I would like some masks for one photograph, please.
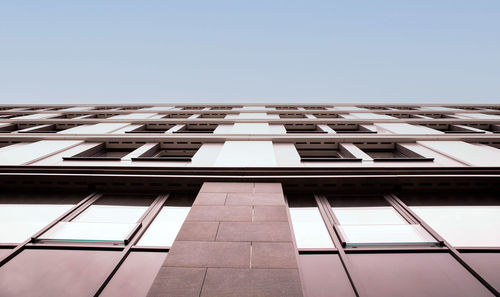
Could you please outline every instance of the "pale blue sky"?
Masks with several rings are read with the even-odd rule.
[[[49,1],[19,1],[0,1],[0,103],[73,103],[196,102],[389,102],[500,103],[500,1],[496,0],[342,1],[274,1],[270,0],[228,1]]]

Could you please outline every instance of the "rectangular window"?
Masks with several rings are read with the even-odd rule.
[[[176,133],[213,133],[213,131],[217,128],[217,124],[186,124],[180,129],[173,132]]]
[[[189,212],[194,201],[194,195],[187,194],[175,193],[170,196],[161,210],[137,244],[139,246],[159,246],[168,247],[172,245],[177,235]]]
[[[317,118],[338,118],[339,116],[338,114],[332,113],[314,113],[313,116],[315,116]]]
[[[127,155],[137,148],[131,147],[119,147],[111,146],[106,143],[102,143],[95,146],[85,151],[70,157],[63,157],[64,160],[79,160],[86,161],[93,160],[106,161],[104,160],[113,161],[120,161],[123,157]]]
[[[419,224],[408,221],[395,210],[383,197],[376,196],[374,197],[328,197],[334,214],[338,229],[342,236],[343,244],[349,246],[372,245],[398,245],[433,244],[437,243],[435,239],[424,230]]]
[[[476,128],[470,127],[466,125],[461,125],[441,124],[427,124],[429,125],[421,124],[424,126],[446,133],[450,134],[457,133],[485,133],[487,132]]]
[[[298,249],[313,248],[334,248],[334,246],[316,203],[314,199],[311,195],[295,196],[287,195],[288,202],[292,225],[295,237],[296,244]]]
[[[71,128],[79,126],[81,126],[77,124],[69,125],[49,124],[45,124],[47,125],[39,125],[19,130],[18,133],[55,133]]]
[[[316,125],[312,124],[284,124],[287,133],[327,133],[327,131],[325,131]]]
[[[134,129],[129,131],[125,131],[125,133],[164,133],[175,126],[175,124],[146,124],[138,127]]]
[[[63,242],[98,243],[126,244],[133,234],[138,228],[142,217],[154,199],[152,196],[140,197],[105,195],[71,220],[57,223],[55,226],[36,239],[43,242],[59,241]]]
[[[188,118],[192,116],[194,114],[190,113],[170,113],[165,115],[161,118]]]
[[[421,197],[412,196],[403,198],[410,208],[433,229],[452,245],[458,247],[500,247],[500,206],[496,195],[478,195],[474,193],[467,195],[465,194],[460,196],[443,193],[442,195],[421,195]]]
[[[362,159],[356,157],[341,145],[330,145],[326,146],[316,147],[305,145],[300,145],[296,144],[296,148],[301,158],[301,162],[319,162],[342,161],[361,161]]]
[[[218,119],[225,118],[227,114],[219,113],[213,113],[209,114],[200,114],[198,118],[211,118]]]
[[[428,158],[421,155],[405,147],[398,144],[394,144],[390,145],[385,145],[379,148],[360,148],[375,161],[433,161],[435,158]]]
[[[65,195],[36,194],[8,193],[0,194],[0,243],[19,243],[24,241],[46,226],[69,210],[82,199],[85,195],[75,195],[68,193]]]
[[[132,161],[191,161],[192,158],[196,153],[201,145],[201,144],[190,147],[177,147],[179,146],[164,148],[159,143],[138,157],[132,158]]]
[[[279,116],[281,118],[305,118],[307,117],[303,114],[297,113],[280,113]]]
[[[370,129],[367,127],[363,125],[355,124],[329,124],[331,125],[327,125],[334,130],[336,134],[351,133],[364,133],[362,134],[369,133],[377,133],[377,131],[375,130]]]

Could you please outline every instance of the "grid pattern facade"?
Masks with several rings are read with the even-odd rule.
[[[500,201],[498,197],[500,164],[500,105],[194,105],[0,106],[0,186],[0,296],[446,296],[499,296],[500,284]]]

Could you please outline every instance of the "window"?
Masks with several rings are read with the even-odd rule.
[[[452,296],[456,297],[481,296],[493,296],[483,285],[448,253],[409,253],[379,253],[351,254],[347,255],[354,271],[364,289],[369,292],[369,296]]]
[[[68,128],[72,128],[81,125],[75,124],[70,124],[66,125],[58,124],[49,124],[45,125],[42,125],[26,128],[18,131],[18,133],[55,133],[68,129]]]
[[[369,128],[363,125],[355,124],[329,124],[331,125],[327,125],[334,130],[337,134],[346,133],[377,133],[377,131]]]
[[[170,196],[163,207],[147,230],[136,245],[141,246],[161,246],[168,247],[172,245],[181,227],[189,212],[194,201],[194,195],[179,193],[175,193]]]
[[[225,118],[227,114],[219,113],[214,113],[208,114],[209,113],[205,114],[201,114],[200,113],[199,118],[217,118],[222,119],[220,118]]]
[[[281,118],[305,118],[307,117],[303,114],[297,113],[280,113],[279,116]]]
[[[287,133],[327,133],[327,131],[325,131],[316,125],[312,124],[284,124]]]
[[[347,246],[374,245],[396,245],[435,244],[438,242],[429,234],[415,221],[409,221],[402,216],[396,209],[391,206],[387,200],[380,196],[370,197],[341,197],[331,196],[329,199],[338,229],[342,237],[342,243]]]
[[[312,195],[294,196],[288,195],[287,197],[293,230],[295,237],[296,244],[298,249],[317,248],[334,248],[333,244],[320,213],[316,203]]]
[[[297,110],[298,108],[294,106],[266,106],[266,108],[273,108],[277,110]]]
[[[388,145],[385,145],[378,148],[362,148],[363,151],[368,155],[375,161],[433,161],[435,158],[428,158],[421,155],[399,144],[392,144]]]
[[[138,127],[134,129],[129,131],[125,131],[125,133],[164,133],[175,126],[175,124],[146,124]]]
[[[188,118],[192,116],[194,114],[190,113],[170,113],[165,115],[161,118]]]
[[[146,196],[142,197],[138,196],[104,195],[78,215],[70,220],[58,222],[55,226],[37,238],[38,241],[43,242],[59,241],[66,242],[95,243],[126,244],[141,225],[139,225],[143,215],[154,200],[154,196]]]
[[[322,106],[304,106],[303,108],[306,110],[326,110],[326,108]]]
[[[63,157],[64,160],[83,160],[81,161],[89,160],[112,161],[120,161],[123,157],[127,155],[136,149],[132,147],[119,147],[111,146],[106,143],[102,143],[76,155],[69,157]]]
[[[2,297],[30,296],[31,297],[62,296],[85,297],[91,296],[97,291],[112,269],[120,259],[121,251],[88,250],[40,249],[25,249],[4,265],[0,271],[0,285]]]
[[[82,199],[85,195],[76,195],[69,193],[65,195],[12,193],[7,192],[0,195],[0,231],[0,243],[19,243],[24,241],[68,211]]]
[[[167,253],[157,252],[131,252],[128,256],[103,291],[99,296],[104,297],[114,297],[118,296],[123,297],[146,297],[155,277],[166,259]]]
[[[318,162],[341,161],[360,161],[363,159],[357,158],[340,144],[318,146],[306,145],[300,145],[296,144],[296,148],[301,158],[301,162]]]
[[[138,157],[132,158],[132,161],[191,161],[192,158],[196,153],[201,145],[192,145],[192,147],[182,147],[176,146],[164,148],[159,144],[157,144]]]
[[[425,124],[422,126],[426,126],[433,129],[441,131],[445,133],[484,133],[487,131],[485,131],[465,125],[461,125],[441,124],[431,124],[425,125]]]
[[[187,124],[182,126],[183,127],[178,130],[174,131],[174,133],[213,133],[213,131],[217,128],[217,124]]]
[[[243,106],[216,106],[209,108],[212,110],[232,110],[234,108],[240,108]]]
[[[338,118],[339,116],[338,114],[330,113],[314,113],[313,116],[315,116],[317,118]]]
[[[183,110],[201,110],[205,108],[204,106],[182,106],[177,108],[181,108]]]
[[[458,195],[452,195],[443,193],[440,195],[431,195],[427,194],[420,197],[413,196],[409,197],[403,197],[404,200],[414,212],[447,241],[453,246],[462,247],[500,247],[500,209],[496,193],[489,196],[479,195],[475,193]]]

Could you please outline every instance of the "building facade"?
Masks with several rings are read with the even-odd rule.
[[[222,297],[227,296],[313,297],[334,296],[500,296],[500,105],[304,105],[180,105],[54,105],[38,106],[2,105],[0,111],[0,296],[129,296],[133,297],[182,296]]]

